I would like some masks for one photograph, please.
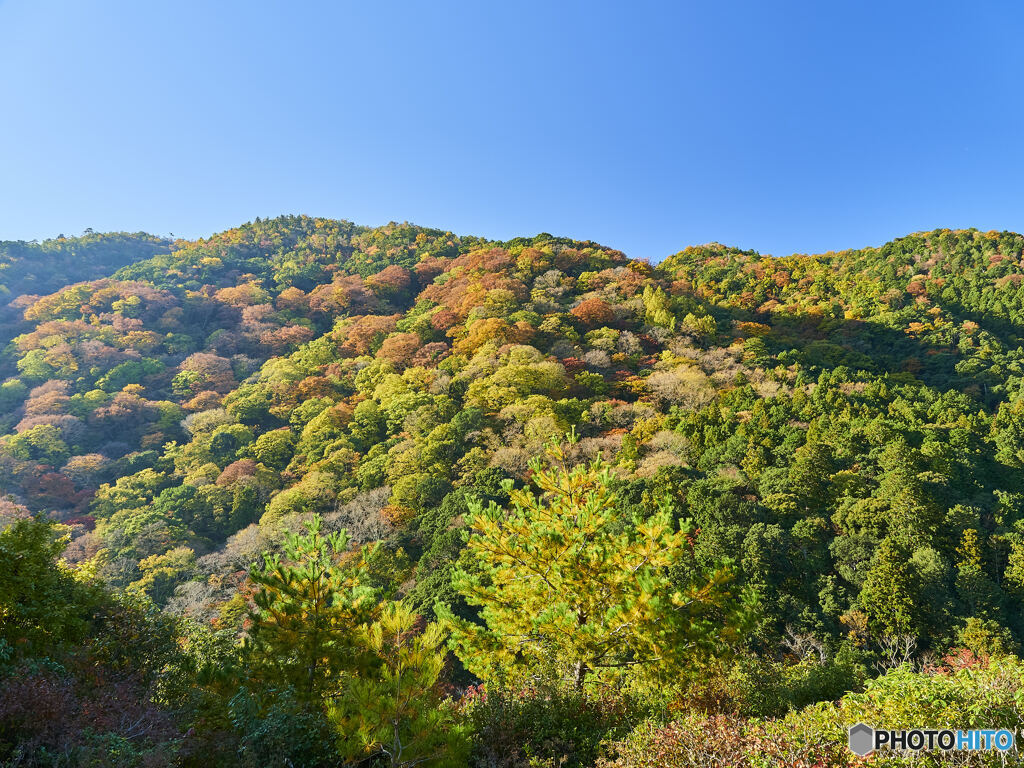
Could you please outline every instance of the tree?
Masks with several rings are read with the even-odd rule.
[[[1001,601],[1000,589],[984,570],[978,531],[970,527],[963,531],[957,553],[955,584],[959,596],[968,615],[985,618],[998,612]]]
[[[260,436],[251,447],[252,454],[256,460],[271,469],[282,470],[287,466],[292,457],[297,440],[293,432],[287,428],[282,428],[267,432]]]
[[[886,445],[879,460],[880,467],[885,471],[880,480],[876,497],[889,503],[889,530],[911,545],[918,546],[926,544],[936,533],[940,524],[940,511],[928,493],[920,472],[921,454],[907,444],[905,440],[899,438]]]
[[[89,607],[83,607],[83,596],[86,590],[58,560],[71,538],[63,533],[67,529],[41,518],[22,518],[0,531],[0,659],[7,648],[44,655],[62,642],[80,637],[86,630]]]
[[[398,315],[385,316],[369,315],[355,317],[339,330],[343,341],[340,345],[340,350],[350,355],[364,355],[375,351],[389,334],[395,331]]]
[[[377,668],[374,674],[353,678],[340,701],[329,708],[329,716],[342,735],[342,752],[353,759],[382,755],[390,766],[408,768],[425,763],[433,765],[461,764],[458,759],[465,748],[464,737],[456,725],[450,702],[446,701],[439,686],[439,679],[444,666],[444,632],[437,623],[428,624],[421,633],[415,630],[419,617],[404,603],[389,603],[383,608],[380,618],[363,631],[363,641],[374,658]]]
[[[663,288],[647,284],[644,289],[642,296],[645,309],[645,322],[650,325],[665,327],[674,330],[676,323],[676,319],[672,311],[671,300]]]
[[[177,547],[162,554],[148,557],[139,562],[139,569],[143,574],[142,578],[129,585],[129,591],[134,590],[145,593],[158,605],[165,605],[172,594],[176,585],[187,578],[195,569],[195,554],[192,549],[185,547]]]
[[[411,273],[406,269],[400,266],[392,264],[375,274],[368,277],[365,282],[372,291],[385,298],[395,298],[407,291],[411,284]]]
[[[661,673],[671,680],[695,670],[737,636],[747,617],[748,602],[733,599],[728,587],[732,574],[727,563],[705,574],[694,567],[682,568],[689,555],[689,529],[675,530],[670,499],[661,498],[655,515],[626,522],[621,505],[611,486],[610,470],[600,459],[569,469],[563,447],[552,442],[547,449],[550,467],[537,458],[532,462],[533,480],[540,492],[504,485],[513,506],[506,511],[492,501],[486,508],[477,501],[468,514],[468,558],[456,572],[453,583],[470,604],[479,606],[483,625],[457,618],[441,606],[439,612],[453,629],[453,648],[470,671],[487,682],[507,673],[554,676],[582,691],[591,678],[603,684],[621,678],[630,668]],[[682,583],[673,582],[673,570],[694,574]]]
[[[515,346],[502,358],[501,363],[490,375],[475,379],[469,385],[465,399],[469,405],[495,410],[525,399],[533,394],[540,394],[555,398],[563,396],[570,386],[564,366],[557,362],[547,359],[535,348],[528,346]]]
[[[422,345],[420,338],[416,333],[397,333],[389,336],[382,344],[378,354],[393,363],[400,369],[404,368],[410,364],[415,353]]]
[[[656,371],[645,379],[645,384],[657,404],[666,410],[675,405],[684,408],[694,409],[702,407],[714,399],[715,391],[709,378],[696,366],[680,365],[670,370]]]
[[[912,564],[910,551],[893,537],[889,535],[881,544],[875,554],[871,568],[867,575],[859,600],[868,616],[869,625],[878,635],[894,638],[917,634],[918,626],[915,609],[919,602],[918,578]]]
[[[235,383],[230,361],[222,357],[213,354],[202,352],[193,354],[183,360],[179,367],[179,374],[175,377],[174,384],[176,391],[195,393],[204,390],[210,390],[221,393],[227,392],[234,387]]]
[[[794,461],[789,468],[789,479],[790,491],[796,498],[799,504],[805,511],[813,513],[827,506],[829,496],[828,489],[833,467],[833,457],[829,446],[815,440],[811,440],[796,452]]]
[[[11,436],[6,440],[6,452],[17,459],[44,463],[54,466],[59,466],[68,458],[68,447],[61,438],[60,429],[50,424],[39,424],[19,434]]]
[[[306,525],[306,535],[287,534],[284,550],[287,563],[277,555],[265,554],[263,563],[254,567],[249,577],[257,587],[249,646],[254,672],[272,682],[290,684],[305,704],[321,701],[327,692],[337,687],[339,679],[361,665],[359,629],[370,617],[375,602],[369,590],[360,584],[359,569],[345,569],[336,561],[349,549],[346,531],[321,536],[321,518],[315,515]]]
[[[1024,465],[1024,398],[1019,397],[1011,402],[1005,402],[1001,404],[993,422],[992,432],[998,451],[997,457],[1006,464],[1018,468]]]
[[[595,328],[613,323],[615,319],[614,308],[601,298],[592,298],[583,301],[569,311],[580,323],[589,328]]]

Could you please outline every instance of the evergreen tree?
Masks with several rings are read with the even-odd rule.
[[[998,451],[997,456],[1001,461],[1010,466],[1018,468],[1024,466],[1024,398],[1019,397],[1011,402],[1005,402],[1000,405],[992,425],[992,433]]]
[[[676,530],[669,498],[659,499],[657,512],[649,518],[624,519],[618,498],[610,487],[610,469],[599,460],[569,469],[563,447],[553,443],[548,446],[549,467],[538,457],[532,462],[533,480],[540,492],[506,486],[512,505],[507,511],[494,503],[473,505],[468,518],[467,562],[455,574],[455,585],[470,604],[480,606],[483,625],[442,612],[453,629],[453,646],[469,670],[486,681],[507,674],[553,676],[582,691],[589,679],[604,683],[621,677],[631,668],[653,668],[670,680],[693,671],[736,638],[746,616],[746,602],[736,600],[728,587],[733,574],[727,564],[678,584],[672,582],[671,572],[695,572],[694,568],[679,568],[690,555],[689,530]]]
[[[879,545],[862,589],[859,600],[868,617],[869,627],[880,636],[894,638],[917,634],[919,628],[916,619],[919,596],[917,575],[910,561],[911,552],[893,536],[889,536]]]
[[[359,668],[362,662],[360,627],[368,621],[375,606],[371,590],[360,584],[360,569],[345,569],[337,559],[349,549],[346,531],[321,535],[321,517],[315,516],[306,526],[306,535],[288,534],[284,548],[286,562],[278,555],[265,555],[263,564],[253,568],[250,578],[259,588],[254,597],[255,606],[249,643],[254,673],[275,684],[289,683],[302,700],[308,703],[321,700],[325,694],[338,686],[340,677]]]
[[[418,616],[404,603],[388,603],[381,611],[379,619],[362,631],[362,638],[376,665],[372,673],[352,679],[344,693],[329,709],[329,716],[341,735],[339,743],[341,752],[351,759],[367,759],[380,754],[392,768],[405,768],[426,763],[433,766],[458,765],[465,748],[464,736],[456,724],[451,704],[445,699],[439,685],[445,658],[445,634],[437,623],[428,624],[421,632],[417,631]]]
[[[984,570],[978,531],[969,527],[962,534],[960,544],[957,549],[958,559],[956,564],[957,570],[955,581],[956,589],[967,615],[985,619],[998,610],[1001,600],[1000,589]]]
[[[82,606],[89,598],[90,591],[85,584],[77,581],[59,559],[71,538],[64,533],[65,528],[43,518],[27,518],[16,521],[0,532],[0,659],[6,648],[22,652],[48,653],[61,643],[78,638],[86,629],[89,609]]]
[[[907,444],[901,437],[886,446],[879,461],[884,473],[880,480],[876,496],[889,505],[889,531],[911,547],[926,545],[937,532],[940,522],[938,511],[934,502],[929,496],[920,472],[921,454]]]

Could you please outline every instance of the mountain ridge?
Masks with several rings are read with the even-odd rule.
[[[407,227],[419,230],[452,233],[450,231],[404,221],[392,221],[376,227],[356,224],[346,219],[339,219],[283,214],[276,217],[255,219],[227,229],[193,239],[156,235],[142,231],[131,233],[121,231],[95,232],[90,229],[79,236],[60,236],[38,240],[0,240],[0,268],[3,268],[4,248],[44,249],[70,245],[78,242],[101,240],[115,237],[146,239],[180,248],[205,244],[236,231],[262,223],[299,218],[333,222],[348,225],[361,232]],[[779,259],[822,259],[871,250],[879,250],[907,239],[946,234],[958,235],[963,234],[986,237],[1021,236],[1010,230],[981,230],[977,228],[940,229],[922,230],[895,237],[881,244],[824,251],[816,253],[802,252],[780,255],[762,253],[756,249],[744,249],[717,241],[688,245],[655,261],[648,257],[628,257],[634,260],[658,265],[670,258],[692,251],[724,250],[737,255]],[[486,242],[501,247],[513,247],[520,243],[538,240],[554,241],[618,250],[597,242],[540,232],[532,236],[518,236],[507,240],[493,239],[477,236],[462,236],[481,242]]]

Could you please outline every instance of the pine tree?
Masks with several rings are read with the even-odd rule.
[[[917,575],[910,561],[911,552],[893,536],[888,536],[880,545],[875,555],[861,592],[859,600],[867,615],[870,628],[880,636],[894,638],[917,634],[919,628],[916,618],[919,592]]]
[[[1019,599],[1024,595],[1024,542],[1018,536],[1009,539],[1010,547],[1003,576],[1007,592]]]
[[[453,647],[469,670],[485,681],[513,675],[555,677],[581,691],[589,681],[612,682],[632,668],[677,679],[687,671],[692,672],[736,637],[747,615],[747,602],[735,600],[729,590],[731,571],[728,564],[681,584],[673,583],[671,573],[694,572],[693,568],[679,568],[690,555],[689,530],[676,530],[669,497],[659,500],[657,512],[648,519],[626,518],[610,485],[609,468],[600,460],[568,469],[563,447],[553,444],[548,447],[549,467],[538,456],[531,465],[539,493],[506,485],[512,508],[506,511],[494,503],[473,505],[468,516],[468,561],[455,573],[454,584],[470,604],[480,606],[483,625],[457,618],[439,606],[439,612],[453,628]]]
[[[392,768],[417,766],[426,763],[435,766],[458,764],[465,747],[465,738],[455,723],[454,711],[439,689],[439,678],[444,666],[446,636],[438,624],[430,623],[420,632],[415,631],[419,617],[404,603],[389,603],[382,610],[379,619],[363,630],[362,639],[377,665],[373,672],[351,680],[343,695],[328,710],[329,716],[341,735],[340,745],[343,755],[353,759],[366,759],[380,754]]]
[[[337,560],[349,548],[346,531],[321,536],[321,518],[316,516],[306,526],[306,535],[287,534],[285,549],[286,562],[277,555],[264,555],[264,564],[253,568],[250,578],[260,588],[253,597],[257,610],[253,615],[249,642],[252,666],[256,674],[275,684],[289,683],[304,703],[319,702],[344,673],[359,668],[361,659],[360,626],[370,620],[376,604],[370,589],[360,584],[359,569],[344,569]]]
[[[967,615],[982,618],[998,613],[1002,597],[997,584],[984,570],[981,549],[981,545],[977,530],[969,528],[963,531],[960,544],[957,548],[957,556],[955,585],[964,609]]]
[[[920,452],[912,448],[902,438],[898,438],[885,447],[879,462],[884,471],[875,496],[889,505],[889,531],[913,549],[925,545],[936,535],[941,523],[941,511],[929,495],[921,475],[922,458]]]
[[[790,492],[795,496],[799,506],[804,511],[810,513],[818,512],[827,506],[829,501],[829,483],[833,470],[833,457],[831,449],[823,443],[816,440],[809,440],[802,448],[798,449],[795,458],[789,469]]]
[[[1018,398],[1013,401],[1001,404],[992,425],[992,434],[998,450],[997,458],[1009,466],[1020,468],[1024,466],[1024,398]]]

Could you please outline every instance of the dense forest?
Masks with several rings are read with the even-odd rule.
[[[1024,708],[1024,356],[1024,237],[1013,233],[939,230],[903,237],[878,248],[776,258],[714,244],[687,248],[653,265],[604,246],[546,235],[499,242],[401,223],[375,228],[310,217],[280,217],[190,242],[121,232],[0,246],[0,766],[549,766],[580,767],[945,764],[943,754],[855,757],[846,748],[846,727],[859,721],[895,727],[1019,727]],[[1006,764],[1014,755],[978,753],[954,764]]]

